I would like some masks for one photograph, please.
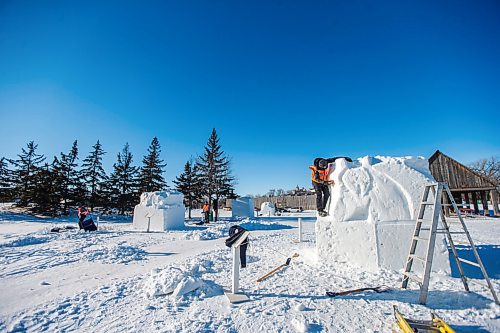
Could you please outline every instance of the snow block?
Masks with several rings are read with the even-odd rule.
[[[317,247],[319,258],[328,261],[345,261],[372,271],[382,268],[397,270],[403,269],[407,258],[414,230],[416,217],[425,184],[435,181],[429,172],[427,159],[412,157],[371,157],[367,156],[350,163],[342,159],[335,161],[335,168],[330,178],[334,183],[331,189],[331,198],[328,217],[318,219],[316,225]],[[444,235],[437,234],[432,271],[451,273]],[[416,254],[423,257],[425,244],[420,242],[417,248],[423,252]],[[413,267],[418,273],[420,262],[415,261]],[[425,219],[431,219],[429,208],[426,213]],[[422,231],[421,236],[427,237]]]
[[[182,229],[184,226],[184,222],[185,208],[183,202],[183,196],[181,193],[172,191],[159,191],[155,192],[144,192],[141,196],[140,203],[134,207],[134,212],[133,225],[135,229],[147,231],[148,229],[148,222],[150,231],[164,231],[176,229]]]
[[[261,209],[260,214],[263,216],[274,216],[276,210],[274,204],[271,202],[263,202],[261,205]]]
[[[253,198],[249,197],[240,197],[238,198],[233,200],[232,203],[232,216],[233,218],[238,217],[254,217],[254,207]]]

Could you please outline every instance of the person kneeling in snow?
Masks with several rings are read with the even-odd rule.
[[[80,230],[83,229],[86,231],[96,231],[97,229],[96,225],[95,225],[88,209],[82,206],[82,207],[78,208],[78,219],[79,219],[78,223]]]
[[[352,163],[352,159],[348,157],[336,157],[332,158],[316,158],[313,163],[313,165],[309,167],[311,171],[312,184],[315,190],[316,194],[316,203],[318,215],[323,217],[328,215],[325,209],[330,195],[329,186],[334,182],[328,179],[330,174],[333,170],[333,166],[332,168],[331,165],[336,159],[343,158]]]

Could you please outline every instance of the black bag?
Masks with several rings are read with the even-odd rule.
[[[83,220],[81,223],[82,228],[86,231],[95,231],[97,230],[97,226],[94,223],[92,218],[86,220]]]

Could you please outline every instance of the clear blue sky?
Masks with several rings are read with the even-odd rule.
[[[2,1],[0,6],[0,156],[14,158],[30,139],[38,142],[40,151],[49,157],[67,150],[77,138],[82,158],[99,138],[106,152],[105,163],[108,173],[124,143],[128,141],[138,165],[154,135],[159,138],[167,164],[166,177],[169,182],[180,173],[188,157],[201,153],[213,127],[218,130],[223,148],[232,159],[238,194],[265,193],[271,188],[290,189],[296,185],[310,186],[308,166],[316,156],[413,155],[430,156],[437,148],[464,163],[500,154],[500,3],[496,1],[231,1]]]

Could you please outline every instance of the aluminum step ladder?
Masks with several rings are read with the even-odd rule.
[[[402,288],[407,288],[410,279],[418,283],[420,288],[419,304],[426,304],[429,285],[430,275],[437,233],[445,233],[456,262],[465,290],[469,292],[469,282],[477,283],[489,289],[496,304],[500,304],[493,286],[489,278],[475,246],[451,193],[448,184],[443,182],[439,182],[426,185],[423,194],[419,210],[408,256],[403,275]],[[468,243],[464,244],[470,246],[473,252],[476,262],[459,257],[451,234],[462,234],[466,235]],[[452,206],[458,217],[461,230],[457,232],[450,231],[450,224],[446,221],[443,206]],[[486,284],[467,278],[464,273],[462,263],[471,265],[480,268]],[[417,260],[424,264],[423,277],[412,271],[413,262]],[[416,256],[417,246],[419,242],[427,243],[427,248],[425,253],[425,257]],[[424,220],[426,210],[430,212],[432,216],[432,220]],[[443,193],[447,196],[449,204],[442,204]],[[430,231],[427,238],[421,236],[421,231]],[[442,228],[438,230],[439,218],[441,216],[441,224]],[[424,226],[425,222],[431,223]]]

